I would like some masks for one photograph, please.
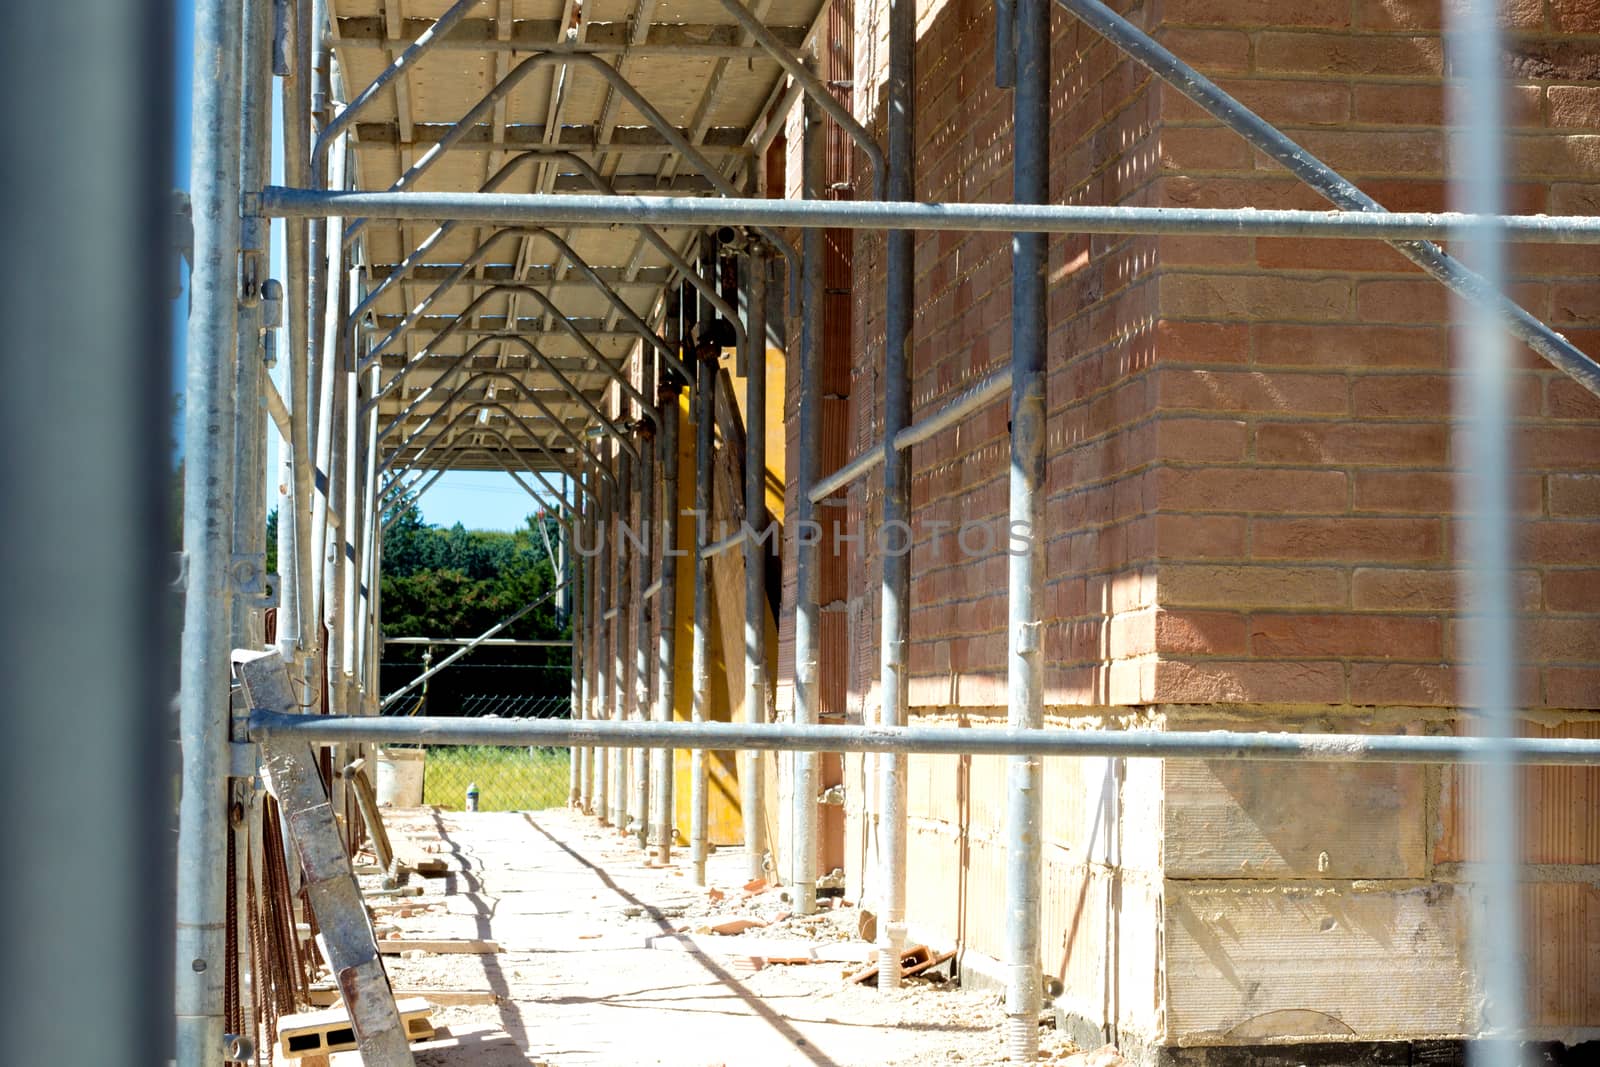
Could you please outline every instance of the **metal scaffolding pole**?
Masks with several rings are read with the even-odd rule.
[[[177,1063],[182,1067],[208,1067],[222,1055],[225,959],[226,868],[219,860],[228,846],[229,693],[234,421],[233,386],[239,303],[241,108],[241,4],[227,0],[198,0],[195,11],[191,190],[195,241],[185,394],[183,539],[186,587],[180,678],[180,727],[182,766],[177,872],[176,965]]]
[[[253,215],[244,217],[240,229],[240,292],[233,388],[235,393],[233,571],[240,595],[233,600],[232,643],[237,647],[259,647],[263,639],[263,607],[268,584],[265,568],[265,486],[262,476],[265,467],[266,421],[263,356],[263,293],[269,261],[267,220]],[[270,95],[270,3],[248,2],[241,29],[241,151],[239,159],[241,192],[259,190],[270,177],[271,110],[262,104]]]
[[[1467,430],[1457,464],[1457,505],[1465,514],[1460,571],[1466,720],[1463,732],[1481,735],[1491,747],[1471,811],[1471,854],[1477,862],[1472,892],[1479,902],[1467,924],[1482,1000],[1471,1061],[1484,1067],[1519,1067],[1529,1061],[1520,1045],[1526,1023],[1528,987],[1522,944],[1526,901],[1520,883],[1522,786],[1509,743],[1519,732],[1515,559],[1516,534],[1511,422],[1515,360],[1505,332],[1497,328],[1492,302],[1456,299],[1453,309],[1462,329],[1466,373],[1453,384],[1457,427]],[[1451,68],[1460,79],[1452,88],[1450,197],[1455,207],[1470,213],[1493,217],[1503,211],[1506,151],[1500,22],[1494,0],[1471,0],[1445,8],[1445,37]],[[1474,271],[1491,293],[1500,294],[1506,281],[1506,259],[1497,228],[1491,224],[1463,232],[1458,246],[1465,269]]]
[[[880,724],[887,728],[904,728],[909,712],[908,656],[910,629],[910,454],[895,445],[896,436],[910,424],[911,329],[914,300],[912,233],[897,229],[886,236],[886,271],[883,439],[883,511],[880,531],[899,531],[904,541],[898,545],[880,533],[878,542],[881,561]],[[905,757],[888,753],[879,758],[878,844],[881,874],[882,911],[878,928],[878,987],[887,993],[900,985],[900,959],[906,936],[907,791]],[[913,136],[915,0],[888,0],[889,35],[887,196],[907,202],[915,197]]]
[[[658,620],[658,672],[653,720],[659,725],[671,724],[675,716],[677,575],[679,511],[679,467],[680,384],[673,375],[663,374],[658,396],[661,424],[659,437],[661,456],[661,573],[655,607]],[[656,765],[653,775],[656,849],[655,862],[664,865],[670,861],[675,821],[674,802],[674,761],[670,750],[652,752]],[[671,316],[668,338],[675,343],[679,340],[675,315]]]
[[[0,396],[0,436],[8,461],[0,485],[0,513],[7,517],[0,578],[10,606],[0,622],[0,643],[7,651],[5,714],[0,717],[0,795],[8,812],[7,875],[0,883],[0,999],[6,1006],[8,1060],[40,1064],[171,1063],[172,957],[172,631],[171,426],[173,285],[182,267],[173,244],[173,4],[162,0],[96,0],[88,3],[11,5],[0,47],[0,84],[13,102],[0,218],[8,247],[0,303],[8,340],[0,360],[8,384]],[[239,209],[225,191],[237,178],[238,161],[219,141],[236,85],[229,76],[196,100],[194,118],[209,142],[195,157],[196,312],[209,343],[189,350],[212,378],[212,389],[188,403],[204,404],[231,386],[233,261],[225,252]],[[186,1047],[221,1056],[221,929],[189,926],[184,941]],[[200,711],[208,741],[226,742],[227,666],[225,655],[185,704],[186,717]],[[229,4],[201,4],[196,75],[230,74],[232,40],[216,26]],[[195,490],[212,528],[189,544],[208,555],[200,577],[211,583],[228,553],[228,511],[210,488]],[[212,615],[199,646],[226,649],[226,609],[193,584],[195,607]],[[222,778],[213,778],[215,822],[190,822],[189,855],[197,825],[213,846],[223,843]],[[224,464],[232,445],[231,430],[188,439]],[[209,895],[190,878],[184,894],[218,924]],[[189,969],[192,958],[217,969],[206,975]]]
[[[794,634],[793,722],[799,726],[815,725],[818,720],[819,563],[814,504],[809,492],[818,475],[821,431],[821,366],[824,294],[823,235],[819,229],[806,229],[802,242],[802,295],[799,382],[799,419],[795,487],[796,596]],[[791,787],[792,821],[791,862],[792,895],[798,914],[812,914],[816,908],[818,797],[816,756],[801,752],[794,757]],[[801,158],[803,195],[808,199],[819,199],[825,178],[821,117],[812,98],[807,96],[804,109]]]
[[[1046,409],[1047,288],[1047,236],[1041,233],[1016,233],[1012,239],[1012,380],[1008,552],[1008,725],[1017,730],[1043,729],[1043,675],[1041,625],[1044,569],[1043,528]],[[1006,836],[1006,1036],[1008,1053],[1013,1061],[1030,1062],[1037,1057],[1039,1016],[1042,1005],[1040,964],[1043,802],[1042,762],[1034,755],[1012,755],[1008,765]],[[1050,10],[1048,0],[1016,0],[1014,7],[1016,70],[1013,164],[1015,202],[1045,203],[1049,194]]]
[[[642,544],[637,548],[633,602],[635,615],[633,710],[629,718],[642,721],[651,716],[650,694],[652,677],[650,660],[651,624],[655,613],[652,603],[645,593],[651,582],[656,506],[655,502],[654,427],[641,430],[638,488],[638,528]],[[640,850],[648,848],[650,820],[650,753],[642,748],[631,750],[632,805]],[[655,394],[655,353],[641,350],[641,385],[648,396]]]
[[[594,563],[597,574],[597,602],[594,620],[595,640],[596,698],[592,716],[597,720],[608,718],[611,706],[614,668],[609,637],[612,601],[611,560],[616,548],[611,533],[616,495],[615,479],[606,469],[612,449],[611,441],[602,438],[594,469],[603,474],[598,503],[596,530],[599,551]],[[611,824],[608,806],[609,762],[610,756],[607,746],[596,746],[592,774],[592,811],[602,826]]]
[[[577,494],[583,506],[581,528],[584,532],[583,546],[578,546],[578,565],[583,577],[582,589],[582,631],[575,629],[575,638],[581,634],[583,681],[582,702],[578,717],[588,721],[593,718],[596,699],[596,672],[598,664],[594,649],[595,635],[599,627],[597,607],[598,597],[595,563],[596,531],[597,489],[594,485],[595,476],[591,464],[583,463],[579,472],[580,484],[586,490]],[[576,752],[580,762],[578,808],[586,813],[592,811],[594,748],[586,745]]]
[[[311,591],[313,563],[318,554],[313,548],[311,516],[313,481],[311,442],[309,241],[309,219],[290,220],[285,227],[287,286],[288,359],[286,369],[291,417],[289,441],[291,485],[288,517],[293,526],[292,549],[287,573],[280,558],[280,571],[284,579],[284,612],[280,620],[280,633],[287,632],[302,681],[308,668],[308,657],[314,645],[315,617]],[[295,5],[288,74],[282,79],[281,107],[284,123],[284,170],[287,179],[301,186],[311,186],[310,162],[311,4],[302,0]]]
[[[1338,764],[1480,764],[1506,755],[1523,765],[1577,766],[1600,762],[1600,739],[1514,737],[1506,740],[1458,735],[1280,733],[1223,731],[1173,731],[1157,729],[1057,729],[918,727],[891,729],[870,726],[724,723],[580,723],[559,719],[479,719],[456,717],[360,717],[284,715],[268,711],[250,715],[251,739],[300,737],[313,744],[358,741],[506,746],[621,743],[680,751],[695,745],[707,751],[880,752],[938,755],[1029,755],[1036,758],[1147,758]]]
[[[630,695],[629,619],[632,607],[631,578],[636,549],[626,548],[632,528],[633,488],[633,458],[624,451],[616,456],[618,484],[613,526],[613,605],[609,614],[612,631],[612,657],[614,680],[609,716],[616,722],[626,722]],[[618,748],[611,752],[608,804],[612,822],[621,833],[628,830],[628,784],[631,754],[627,749]],[[626,419],[627,409],[624,400],[622,414]]]
[[[693,686],[692,722],[701,723],[711,720],[711,664],[710,635],[711,616],[710,559],[703,552],[710,535],[714,485],[713,450],[718,347],[715,343],[697,339],[695,347],[698,378],[693,394],[695,441],[695,553],[693,561],[693,641],[692,652]],[[697,748],[691,752],[691,822],[690,845],[694,884],[705,885],[707,856],[709,849],[709,786],[705,751]],[[699,328],[708,329],[713,323],[707,320]]]
[[[757,241],[746,259],[748,282],[746,344],[746,393],[743,550],[745,607],[744,618],[745,721],[753,725],[767,722],[766,618],[768,613],[766,585],[766,542],[758,535],[767,529],[766,477],[767,334],[766,321],[770,259],[764,244]],[[764,764],[759,754],[749,754],[740,761],[741,807],[749,879],[765,878]]]

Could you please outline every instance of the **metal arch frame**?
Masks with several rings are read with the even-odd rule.
[[[533,343],[520,335],[490,335],[476,343],[447,368],[378,434],[380,441],[400,426],[407,417],[414,413],[421,402],[442,381],[458,372],[466,361],[478,354],[476,348],[498,342],[522,345],[530,357],[540,362],[546,372],[558,381],[566,393],[581,404],[614,436],[623,437],[623,428],[602,412],[584,392],[549,362]],[[459,388],[439,404],[442,409],[454,401],[459,393]]]
[[[461,396],[474,385],[486,379],[500,379],[509,381],[523,399],[537,407],[547,421],[560,425],[566,425],[522,380],[508,370],[492,369],[474,373],[440,402],[438,407],[425,418],[422,424],[390,449],[388,458],[379,467],[380,472],[386,471],[405,449],[439,416],[450,409]],[[622,429],[603,414],[598,416],[611,434],[628,449],[632,458],[639,458],[638,448],[632,446]],[[563,382],[569,381],[557,372],[551,372]],[[572,391],[582,397],[581,391],[572,386]]]
[[[516,292],[529,292],[548,301],[543,295],[530,287],[500,283],[486,289],[473,299],[466,308],[428,342],[416,356],[409,356],[394,377],[380,387],[370,400],[375,403],[404,381],[405,377],[430,354],[432,346],[457,332],[479,306],[498,296]],[[594,346],[592,342],[566,317],[558,314],[557,320],[564,331],[584,349],[592,361],[649,414],[653,415],[655,409],[632,384],[627,375]],[[371,363],[364,363],[359,369],[367,370]]]
[[[456,416],[410,459],[408,466],[416,465],[425,454],[437,444],[444,440],[464,417],[486,410],[498,410],[515,424],[553,464],[570,477],[572,472],[566,465],[560,462],[550,450],[549,444],[533,432],[531,425],[520,415],[499,401],[488,400],[474,403],[462,409]],[[558,420],[552,420],[557,428],[575,443],[575,453],[594,461],[582,438],[565,423]]]
[[[514,282],[485,282],[468,277],[472,268],[482,263],[496,244],[508,237],[539,237],[555,247],[559,259],[564,258],[625,318],[640,338],[661,353],[680,374],[687,371],[676,354],[655,334],[644,320],[597,271],[558,234],[543,226],[518,226],[500,229],[478,245],[466,258],[421,301],[368,353],[366,360],[376,359],[415,322],[428,307],[458,285],[514,285],[531,289],[540,283]]]
[[[560,158],[571,164],[600,195],[620,195],[592,165],[571,150],[560,149],[550,152],[526,151],[507,160],[479,189],[479,193],[494,192],[524,164]],[[443,220],[437,229],[410,251],[390,274],[371,290],[352,315],[352,319],[359,320],[391,286],[399,284],[422,262],[428,252],[460,224],[460,220]],[[739,330],[737,313],[721,299],[714,289],[653,226],[636,222],[632,225],[663,255],[678,273],[711,301],[725,317]]]
[[[467,129],[514,89],[529,74],[548,63],[580,66],[599,75],[654,127],[661,136],[725,197],[736,197],[737,192],[731,182],[679,133],[632,84],[613,67],[594,56],[582,53],[541,52],[527,58],[515,67],[451,127],[450,131],[393,183],[388,191],[397,194],[405,189],[465,135]],[[763,229],[763,234],[793,262],[798,259],[793,247],[777,233]],[[365,225],[366,218],[359,218],[345,228],[344,239],[348,245]]]

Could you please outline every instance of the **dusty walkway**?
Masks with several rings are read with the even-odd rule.
[[[585,818],[567,812],[458,814],[415,811],[391,814],[391,833],[414,849],[433,848],[451,869],[443,877],[411,878],[426,894],[378,906],[380,936],[390,940],[471,939],[494,941],[502,951],[482,954],[438,954],[408,950],[388,957],[395,987],[489,991],[498,1002],[438,1007],[433,1019],[460,1036],[463,1048],[449,1054],[420,1052],[417,1062],[494,1066],[532,1062],[551,1065],[671,1064],[688,1066],[1002,1063],[997,996],[917,980],[890,998],[842,978],[871,952],[865,941],[836,939],[855,930],[857,909],[843,906],[815,921],[794,917],[732,937],[706,929],[741,916],[778,919],[784,906],[777,892],[745,894],[743,854],[727,849],[712,856],[709,880],[722,896],[694,888],[681,867],[649,869],[637,847]],[[824,962],[762,965],[760,957],[808,952]]]

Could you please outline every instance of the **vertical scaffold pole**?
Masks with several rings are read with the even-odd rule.
[[[597,447],[596,484],[599,492],[596,531],[598,552],[594,561],[597,576],[597,605],[594,623],[595,637],[596,698],[593,714],[596,719],[609,717],[613,664],[610,652],[608,613],[611,607],[611,555],[615,550],[611,530],[615,494],[610,480],[598,473],[608,461],[612,443],[603,437]],[[592,777],[592,810],[601,825],[609,825],[608,796],[609,748],[597,745],[594,750]]]
[[[587,661],[584,645],[588,583],[586,559],[580,555],[571,555],[571,572],[574,583],[574,594],[569,597],[570,606],[572,685],[570,717],[576,720],[584,718],[587,695]],[[588,511],[580,483],[582,472],[580,463],[576,476],[567,476],[563,490],[570,494],[571,534],[569,540],[577,544],[585,537]],[[569,808],[581,808],[583,792],[583,766],[586,750],[573,745],[569,750]]]
[[[12,606],[0,622],[0,647],[6,648],[5,713],[0,718],[0,801],[14,817],[0,893],[0,996],[7,1012],[6,1041],[18,1063],[170,1062],[172,993],[171,696],[169,621],[173,572],[170,515],[173,286],[184,267],[173,242],[173,17],[171,0],[92,0],[86,3],[13,5],[0,44],[0,81],[8,99],[48,102],[11,109],[1,219],[9,247],[0,299],[8,340],[0,359],[7,385],[0,393],[0,442],[8,461],[0,485],[0,513],[7,517],[0,581]],[[212,125],[194,205],[206,270],[195,281],[223,289],[195,297],[213,326],[233,300],[233,264],[218,246],[217,228],[237,225],[237,203],[210,183],[238,166]],[[191,925],[182,948],[217,971],[186,976],[186,1046],[219,1059],[221,1020],[221,940]],[[201,4],[199,78],[226,72],[233,40],[216,26],[223,4]],[[214,660],[184,711],[201,710],[207,729],[226,719],[226,659]],[[194,826],[217,848],[223,839],[222,780],[214,776],[215,821],[191,823],[185,849],[195,856]],[[216,367],[216,388],[225,390],[233,340],[193,351]],[[227,554],[227,512],[206,506],[208,550]],[[213,82],[195,120],[220,119],[232,86]],[[211,636],[226,641],[227,613],[213,602]],[[208,433],[195,450],[215,445],[224,462],[233,439]],[[191,880],[184,892],[220,923],[205,894]],[[137,872],[108,890],[108,871]]]
[[[650,585],[655,538],[656,491],[654,461],[654,438],[659,429],[659,425],[652,425],[639,436],[640,449],[638,488],[639,501],[638,527],[641,543],[636,553],[637,562],[636,593],[634,597],[635,623],[634,704],[630,718],[642,721],[651,717],[653,711],[650,699],[652,676],[650,660],[651,624],[658,610],[645,594]],[[647,849],[650,824],[650,752],[643,748],[632,749],[632,806],[640,850]],[[648,397],[655,393],[655,352],[645,347],[641,352],[641,392]]]
[[[1521,935],[1527,928],[1521,874],[1519,770],[1505,743],[1518,734],[1518,677],[1512,441],[1510,399],[1515,393],[1513,348],[1490,301],[1454,299],[1466,372],[1453,383],[1457,428],[1467,430],[1457,473],[1457,499],[1464,516],[1460,570],[1465,670],[1466,731],[1496,741],[1492,758],[1483,765],[1472,815],[1476,910],[1468,930],[1482,993],[1478,1037],[1469,1047],[1469,1061],[1480,1067],[1518,1067],[1530,1061],[1521,1046],[1529,993]],[[1464,5],[1447,5],[1445,27],[1451,69],[1459,80],[1452,88],[1450,208],[1462,212],[1497,218],[1505,209],[1504,89],[1499,15],[1494,0],[1468,0]],[[1499,223],[1487,222],[1462,229],[1461,261],[1480,276],[1491,293],[1504,291],[1506,262]]]
[[[745,650],[745,720],[757,725],[767,721],[766,632],[767,611],[765,541],[760,537],[767,531],[766,476],[766,432],[767,372],[766,312],[769,259],[764,243],[758,241],[747,258],[748,286],[746,317],[746,437],[744,505],[746,527],[743,548],[745,576],[744,646]],[[765,878],[764,753],[741,752],[741,808],[748,862],[747,873],[751,880]]]
[[[1040,729],[1044,725],[1040,614],[1043,588],[1043,497],[1046,396],[1047,237],[1040,233],[1017,233],[1012,242],[1013,269],[1011,447],[1009,526],[1005,543],[1008,559],[1008,723],[1014,729]],[[1028,1062],[1036,1058],[1041,1005],[1040,930],[1042,795],[1042,760],[1034,755],[1009,757],[1006,860],[1007,1046],[1012,1061]],[[1047,203],[1049,170],[1050,0],[1016,0],[1014,12],[1017,47],[1014,99],[1014,200],[1018,203]]]
[[[210,1067],[223,1051],[224,926],[226,901],[227,786],[230,703],[229,690],[234,421],[233,378],[237,340],[240,231],[241,5],[235,0],[200,0],[195,9],[191,195],[194,224],[194,248],[185,397],[183,544],[187,576],[180,677],[180,727],[182,766],[177,875],[176,968],[177,1063],[183,1067]]]
[[[632,596],[631,591],[632,564],[637,552],[627,547],[632,524],[633,491],[632,480],[633,460],[617,441],[614,468],[618,481],[612,538],[614,570],[613,583],[612,657],[613,673],[612,706],[608,714],[616,722],[625,722],[630,697],[629,678],[631,664],[627,651]],[[630,750],[619,746],[610,752],[610,784],[608,792],[608,805],[612,822],[618,831],[625,832],[628,827],[628,787]],[[628,418],[628,402],[623,400],[621,422]]]
[[[662,469],[660,514],[661,564],[660,590],[656,602],[658,617],[658,669],[654,717],[659,722],[672,722],[675,712],[676,650],[677,562],[682,553],[678,546],[680,386],[676,376],[663,368],[662,383],[658,395],[658,408],[661,412],[660,463]],[[656,847],[655,862],[665,865],[670,861],[675,822],[674,801],[674,751],[662,749],[652,752],[657,764],[653,775]],[[679,344],[675,318],[668,333],[669,342]]]
[[[802,298],[799,381],[800,385],[794,533],[797,584],[794,631],[793,719],[797,725],[814,725],[818,720],[818,688],[819,592],[818,555],[820,536],[809,491],[817,479],[820,459],[821,413],[820,408],[823,295],[823,230],[808,227],[802,238]],[[795,753],[791,791],[793,835],[791,846],[792,895],[798,914],[813,914],[816,906],[818,799],[817,753]],[[802,142],[803,195],[808,199],[821,198],[824,161],[821,114],[809,95],[805,100]]]
[[[908,667],[910,604],[910,549],[912,537],[909,502],[910,452],[893,446],[894,437],[910,423],[910,343],[913,294],[912,232],[892,229],[886,235],[885,380],[883,427],[883,512],[877,549],[881,558],[880,721],[885,728],[905,727],[909,710]],[[906,755],[886,752],[877,758],[880,780],[878,842],[881,867],[882,916],[879,925],[879,989],[889,991],[900,985],[900,956],[905,942],[906,844]],[[888,0],[889,36],[887,194],[891,200],[914,200],[912,133],[914,84],[912,66],[915,35],[915,0]]]
[[[695,514],[693,632],[693,722],[705,722],[711,719],[710,623],[711,619],[710,560],[704,554],[710,535],[713,504],[713,438],[718,350],[714,342],[698,339],[695,346],[697,381],[693,394],[695,441]],[[706,866],[709,847],[709,788],[705,749],[691,751],[691,855],[694,885],[706,885]],[[706,320],[701,329],[711,329],[712,320]]]

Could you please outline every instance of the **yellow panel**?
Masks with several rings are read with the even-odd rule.
[[[715,845],[739,845],[743,840],[736,759],[733,753],[708,753],[708,834]],[[784,353],[778,349],[767,350],[767,503],[774,520],[781,521],[783,510],[784,431],[783,414]],[[684,722],[693,718],[693,562],[685,556],[678,563],[676,599],[677,651],[674,718]],[[711,652],[712,689],[711,716],[716,721],[732,721],[742,713],[742,692],[729,694],[724,648],[743,648],[743,614],[728,619],[730,632],[725,640],[713,597]],[[693,520],[682,515],[694,507],[694,439],[686,393],[680,397],[678,546],[689,545],[695,535]],[[691,821],[690,753],[677,752],[674,763],[674,815],[680,836],[686,842]],[[734,396],[741,419],[745,420],[745,378],[733,375],[733,360],[730,354],[722,360],[734,382]],[[769,678],[776,665],[777,634],[775,621],[769,615],[767,638]],[[775,804],[775,789],[769,783],[766,800]],[[742,562],[734,565],[742,580]],[[769,770],[768,783],[775,779]]]

